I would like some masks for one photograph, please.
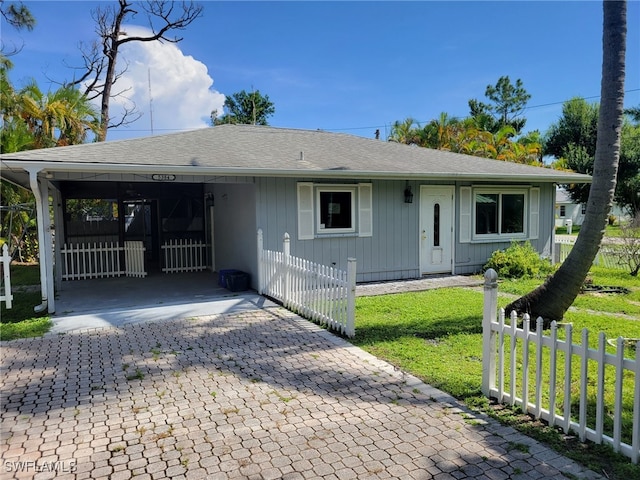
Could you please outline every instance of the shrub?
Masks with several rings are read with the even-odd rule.
[[[539,278],[544,277],[552,273],[554,267],[548,259],[542,259],[529,241],[523,243],[513,242],[507,249],[494,251],[488,261],[484,266],[484,270],[491,268],[495,270],[500,278]]]

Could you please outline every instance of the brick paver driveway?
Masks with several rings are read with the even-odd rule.
[[[312,324],[278,307],[255,311],[174,321],[163,321],[3,343],[0,355],[2,367],[2,403],[1,478],[60,478],[159,479],[166,478],[327,479],[564,478],[562,472],[581,478],[598,477],[532,440],[480,417],[473,418],[445,394],[401,373]]]

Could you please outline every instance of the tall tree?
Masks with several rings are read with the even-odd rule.
[[[110,99],[123,93],[113,91],[113,86],[125,71],[118,70],[117,63],[121,45],[132,42],[142,42],[161,41],[179,43],[183,38],[171,35],[171,32],[183,30],[202,14],[202,7],[190,1],[177,2],[181,5],[177,8],[174,1],[148,0],[144,3],[127,0],[118,0],[117,4],[112,4],[96,8],[92,13],[99,41],[92,44],[90,48],[83,47],[82,52],[84,61],[83,74],[71,84],[84,86],[84,92],[91,100],[100,98],[100,127],[96,140],[101,141],[106,140],[108,129],[131,121],[131,115],[138,118],[133,110],[126,110],[121,118],[115,121],[110,116]],[[141,12],[147,17],[147,22],[152,33],[145,36],[128,36],[122,25]]]
[[[496,85],[487,85],[485,92],[485,96],[492,102],[488,103],[484,103],[474,99],[469,100],[469,104],[471,117],[476,118],[480,128],[491,131],[493,133],[508,125],[512,126],[518,135],[524,127],[526,119],[520,117],[523,112],[526,105],[531,96],[524,87],[521,79],[517,79],[515,85],[511,83],[509,76],[503,76],[498,79]]]
[[[86,138],[88,131],[98,132],[98,114],[90,103],[87,97],[74,87],[70,85],[64,86],[53,92],[43,93],[34,81],[22,89],[18,95],[18,106],[19,114],[26,124],[34,139],[33,148],[44,148],[82,143]]]
[[[261,95],[259,90],[248,92],[243,90],[225,98],[224,106],[226,110],[222,116],[218,117],[216,112],[212,112],[212,125],[231,124],[268,125],[267,118],[271,116],[275,113],[275,106],[270,100],[268,95]]]
[[[34,143],[34,137],[23,117],[20,106],[20,95],[14,88],[7,75],[7,69],[0,67],[0,117],[2,128],[0,131],[0,153],[11,153],[24,150],[31,148]]]
[[[621,143],[621,150],[615,198],[617,204],[628,211],[630,216],[640,222],[640,117],[635,117],[632,109],[624,111],[631,119],[623,123]]]
[[[564,156],[569,145],[584,147],[588,155],[595,156],[598,121],[598,113],[599,107],[597,103],[590,104],[584,99],[580,97],[576,97],[564,102],[562,109],[562,114],[558,121],[550,126],[545,136],[544,145],[544,154],[560,158]]]
[[[430,121],[424,128],[424,136],[425,144],[423,146],[430,148],[447,150],[451,150],[451,140],[460,122],[456,118],[449,115],[445,112],[441,112],[438,118]]]
[[[598,251],[604,234],[608,215],[613,202],[620,151],[621,134],[623,114],[626,41],[627,26],[626,21],[626,1],[611,1],[603,0],[603,57],[602,66],[601,97],[592,185],[590,191],[585,218],[574,246],[568,257],[554,274],[544,284],[505,307],[507,312],[514,310],[520,313],[530,313],[534,318],[542,317],[548,325],[551,320],[560,320],[575,299],[581,288]]]
[[[31,149],[82,143],[86,138],[88,132],[97,130],[98,114],[87,98],[78,90],[71,86],[64,86],[53,92],[43,93],[34,81],[17,92],[8,78],[6,70],[0,69],[0,116],[3,126],[0,136],[2,152],[7,153]]]
[[[4,0],[0,0],[0,14],[7,24],[18,30],[25,29],[31,31],[35,26],[36,21],[28,8],[21,2],[13,2],[9,3]],[[21,47],[13,46],[12,50],[8,50],[4,42],[0,42],[0,68],[12,68],[12,63],[9,59],[10,56],[15,54],[21,50]]]
[[[411,145],[427,146],[422,144],[422,132],[419,123],[411,117],[407,117],[405,120],[401,121],[398,120],[393,123],[390,134],[388,138],[388,141]]]
[[[545,154],[553,156],[558,160],[562,160],[562,165],[571,170],[581,173],[592,174],[596,147],[597,129],[599,113],[598,103],[591,104],[582,98],[576,97],[564,103],[560,119],[550,127],[545,137],[544,148]],[[633,216],[637,214],[640,200],[637,196],[638,186],[638,178],[640,178],[640,153],[639,148],[640,122],[634,120],[633,108],[624,111],[627,116],[623,120],[621,136],[621,146],[615,197],[616,203],[627,210]],[[573,201],[577,203],[586,203],[589,195],[589,185],[575,184],[565,186]]]

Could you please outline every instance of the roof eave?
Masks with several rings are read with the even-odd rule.
[[[321,170],[307,169],[269,169],[261,168],[188,166],[168,165],[113,164],[103,163],[76,163],[41,161],[36,162],[23,160],[15,160],[3,159],[2,163],[11,168],[52,172],[124,173],[147,174],[151,172],[180,175],[250,176],[262,177],[271,176],[289,177],[338,178],[363,179],[361,178],[433,180],[480,181],[508,181],[558,183],[592,183],[592,176],[581,174],[538,175],[534,174],[509,174],[463,173],[443,172],[439,173],[389,171],[371,171],[336,169]]]

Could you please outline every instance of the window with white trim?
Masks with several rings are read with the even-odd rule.
[[[332,185],[301,182],[297,184],[298,198],[298,238],[301,240],[333,235],[356,235],[362,237],[372,236],[372,184],[366,183],[347,185]]]
[[[538,239],[540,231],[540,214],[541,202],[540,187],[504,187],[500,186],[484,187],[460,186],[459,191],[459,243],[502,241],[508,239]]]
[[[525,236],[525,221],[527,192],[523,190],[504,191],[484,189],[475,189],[474,194],[474,204],[475,224],[474,237],[479,238],[485,236]]]
[[[316,192],[317,218],[316,229],[317,233],[351,233],[355,232],[355,207],[356,187],[317,187]]]

